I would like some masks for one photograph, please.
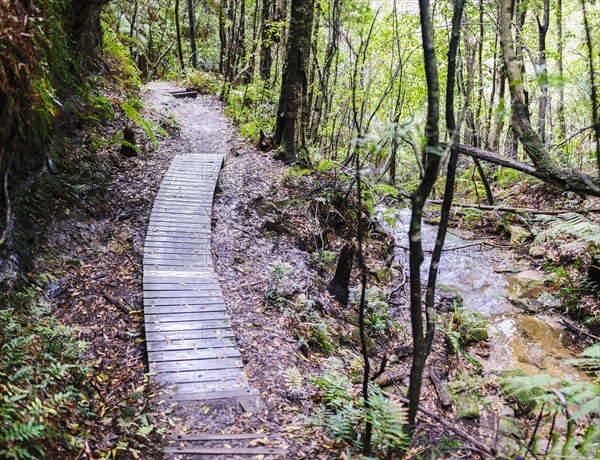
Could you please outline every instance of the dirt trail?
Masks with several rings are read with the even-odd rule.
[[[297,267],[307,266],[306,255],[297,249],[293,240],[284,238],[268,239],[263,233],[264,218],[255,209],[277,184],[284,171],[284,167],[269,156],[245,144],[224,114],[221,103],[212,96],[199,95],[196,99],[175,99],[164,92],[177,89],[173,84],[161,82],[149,84],[148,106],[166,117],[176,118],[182,130],[177,138],[167,141],[161,148],[170,149],[172,154],[181,152],[200,153],[219,153],[227,155],[225,165],[221,173],[213,209],[213,230],[212,241],[214,264],[219,276],[226,304],[251,385],[261,393],[264,406],[259,412],[249,413],[236,401],[202,402],[183,402],[178,404],[170,418],[174,421],[169,428],[169,434],[192,433],[264,433],[265,437],[252,445],[258,447],[289,448],[289,458],[332,458],[323,447],[324,440],[309,428],[300,416],[310,414],[312,404],[308,399],[308,392],[297,391],[293,394],[286,390],[285,371],[291,367],[310,368],[300,357],[295,340],[286,328],[283,319],[264,309],[264,297],[273,261],[294,259]],[[248,441],[230,443],[237,447],[249,447]],[[203,443],[202,447],[217,447],[218,443]]]

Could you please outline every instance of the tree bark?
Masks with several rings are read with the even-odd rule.
[[[560,186],[564,189],[583,194],[599,196],[600,192],[600,182],[596,179],[576,170],[561,169],[550,156],[541,138],[531,125],[528,104],[526,100],[521,69],[515,51],[512,33],[512,0],[501,0],[500,23],[500,32],[501,42],[509,86],[513,114],[511,124],[531,161],[540,176],[546,178],[545,180]]]
[[[550,0],[544,0],[543,5],[543,15],[541,20],[538,14],[536,18],[538,26],[538,76],[541,92],[538,104],[538,133],[545,144],[548,148],[550,141],[550,135],[546,133],[546,121],[548,117],[549,98],[548,83],[548,76],[546,50],[546,38],[549,26],[550,14]],[[534,1],[534,5],[538,4]]]
[[[188,0],[189,27],[190,27],[189,35],[191,50],[191,60],[193,68],[197,69],[198,65],[197,58],[197,52],[196,41],[195,28],[194,5],[193,0]]]
[[[299,150],[303,145],[301,121],[303,106],[306,102],[310,53],[311,38],[314,12],[314,0],[291,0],[291,14],[287,40],[286,55],[282,79],[281,89],[276,117],[275,142],[279,146],[277,157],[287,163],[294,163],[297,159]]]
[[[564,112],[564,76],[563,53],[564,44],[563,40],[563,28],[562,24],[563,20],[563,15],[562,0],[557,0],[557,65],[559,81],[558,90],[557,114],[559,129],[559,138],[562,142],[566,137],[566,122]]]
[[[581,0],[586,40],[586,45],[588,53],[589,70],[591,91],[590,98],[591,98],[592,114],[592,123],[594,127],[596,154],[598,169],[598,173],[600,176],[600,121],[598,111],[598,90],[595,79],[594,53],[588,15],[586,8],[585,0]]]
[[[175,18],[176,30],[177,48],[181,69],[183,70],[185,67],[183,52],[182,47],[181,31],[180,27],[179,8],[180,0],[175,0],[175,12],[174,10]]]

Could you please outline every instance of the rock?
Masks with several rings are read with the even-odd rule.
[[[510,239],[511,243],[519,245],[521,244],[531,236],[531,232],[527,229],[521,226],[515,225],[507,225],[507,229],[510,234]]]
[[[532,244],[530,248],[529,249],[529,255],[536,258],[544,256],[546,252],[543,246],[541,245],[536,244]]]
[[[455,312],[457,323],[460,325],[458,330],[461,335],[463,343],[467,345],[474,342],[478,342],[489,338],[488,327],[489,323],[486,317],[480,313],[466,307],[458,307]]]
[[[373,272],[374,275],[378,282],[383,284],[386,285],[390,283],[392,279],[392,274],[391,270],[387,269],[378,269]]]
[[[539,303],[543,306],[549,308],[556,308],[561,306],[561,302],[558,298],[547,292],[543,292],[538,296],[537,301]]]
[[[479,418],[480,414],[479,401],[474,395],[470,394],[453,394],[452,397],[456,412],[456,418],[464,420],[474,420]]]
[[[500,416],[503,417],[514,417],[515,413],[514,409],[508,406],[502,406],[501,410],[500,411]]]
[[[501,417],[499,421],[499,432],[506,436],[514,436],[520,439],[524,438],[523,437],[523,432],[519,427],[515,418],[509,417]]]
[[[463,299],[460,293],[455,288],[441,284],[437,284],[435,304],[438,312],[443,313],[455,311],[455,309],[463,306]]]

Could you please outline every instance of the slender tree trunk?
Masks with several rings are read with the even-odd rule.
[[[197,56],[196,39],[195,28],[194,5],[193,0],[188,0],[189,25],[190,29],[190,36],[191,56],[191,60],[193,68],[196,69],[198,68]]]
[[[540,20],[539,14],[537,17],[538,31],[538,61],[539,71],[538,80],[539,78],[541,92],[538,104],[538,118],[537,122],[538,128],[538,133],[548,148],[550,141],[550,137],[546,132],[546,121],[548,117],[549,98],[548,83],[548,77],[546,51],[546,38],[549,26],[550,0],[544,0],[543,5],[543,18]]]
[[[598,168],[598,174],[600,178],[600,121],[598,113],[598,89],[596,85],[595,76],[594,55],[593,44],[590,30],[588,14],[586,8],[586,0],[581,0],[586,38],[586,45],[588,53],[588,56],[591,92],[592,122],[594,126],[594,130],[597,162]]]
[[[423,374],[426,361],[430,351],[435,331],[435,309],[433,303],[435,291],[435,278],[432,282],[433,286],[428,285],[426,300],[432,302],[426,302],[426,332],[424,331],[422,305],[421,280],[420,268],[424,258],[421,236],[421,230],[423,207],[437,179],[442,153],[439,140],[439,87],[433,30],[429,0],[419,0],[422,41],[427,86],[428,108],[425,130],[426,145],[424,150],[426,158],[424,176],[418,188],[412,195],[412,210],[409,231],[410,302],[413,343],[413,356],[408,393],[409,405],[408,423],[414,430],[421,391]],[[448,55],[448,69],[447,96],[451,102],[447,106],[453,103],[456,69],[456,58],[460,37],[460,25],[463,7],[463,0],[455,0],[451,39]],[[431,269],[437,272],[438,267],[432,265]],[[454,135],[454,130],[449,131]],[[449,116],[453,117],[452,111]]]
[[[220,51],[219,56],[219,73],[224,76],[225,74],[225,58],[227,50],[227,38],[225,20],[225,11],[227,7],[227,0],[221,0],[219,7],[218,13],[219,29]]]
[[[334,59],[338,51],[340,11],[340,0],[333,0],[331,7],[329,37],[325,53],[324,62],[321,77],[319,81],[317,97],[314,106],[310,130],[310,140],[317,140],[319,128],[322,120],[323,108],[327,98],[330,97],[329,92],[329,83],[332,67],[334,63]]]
[[[287,163],[295,162],[298,156],[298,150],[303,146],[302,131],[302,117],[303,105],[306,101],[310,55],[311,35],[313,27],[314,5],[314,0],[291,0],[291,14],[287,42],[286,56],[282,78],[281,89],[276,117],[275,142],[279,146],[277,157]]]
[[[178,56],[180,63],[182,71],[185,67],[183,52],[182,47],[181,31],[180,26],[180,21],[179,14],[180,16],[179,8],[180,0],[175,0],[175,10],[174,15],[175,13],[176,34],[177,46]]]
[[[262,5],[261,14],[262,18],[261,27],[261,37],[260,60],[260,74],[263,81],[267,82],[270,78],[272,62],[272,50],[273,39],[271,31],[272,10],[273,6],[273,0],[262,0]]]
[[[564,76],[563,53],[564,44],[563,33],[563,15],[562,0],[557,0],[557,64],[559,81],[558,90],[557,114],[559,129],[559,138],[562,142],[566,137],[566,123],[564,111]]]

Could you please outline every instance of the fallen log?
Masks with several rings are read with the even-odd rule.
[[[600,185],[596,179],[580,171],[573,169],[564,169],[536,167],[516,160],[501,157],[492,152],[466,145],[460,144],[458,147],[461,153],[465,155],[519,171],[537,178],[546,183],[552,184],[564,190],[573,191],[579,194],[595,196],[600,196]],[[447,147],[443,143],[442,147]]]
[[[461,208],[470,208],[493,211],[512,212],[518,213],[519,212],[526,212],[532,214],[536,214],[557,215],[565,213],[596,213],[600,212],[600,208],[597,207],[593,208],[589,208],[581,207],[575,210],[546,210],[531,208],[527,208],[508,206],[494,206],[471,203],[453,203],[451,206]],[[433,205],[442,205],[442,200],[428,200],[427,203]]]

